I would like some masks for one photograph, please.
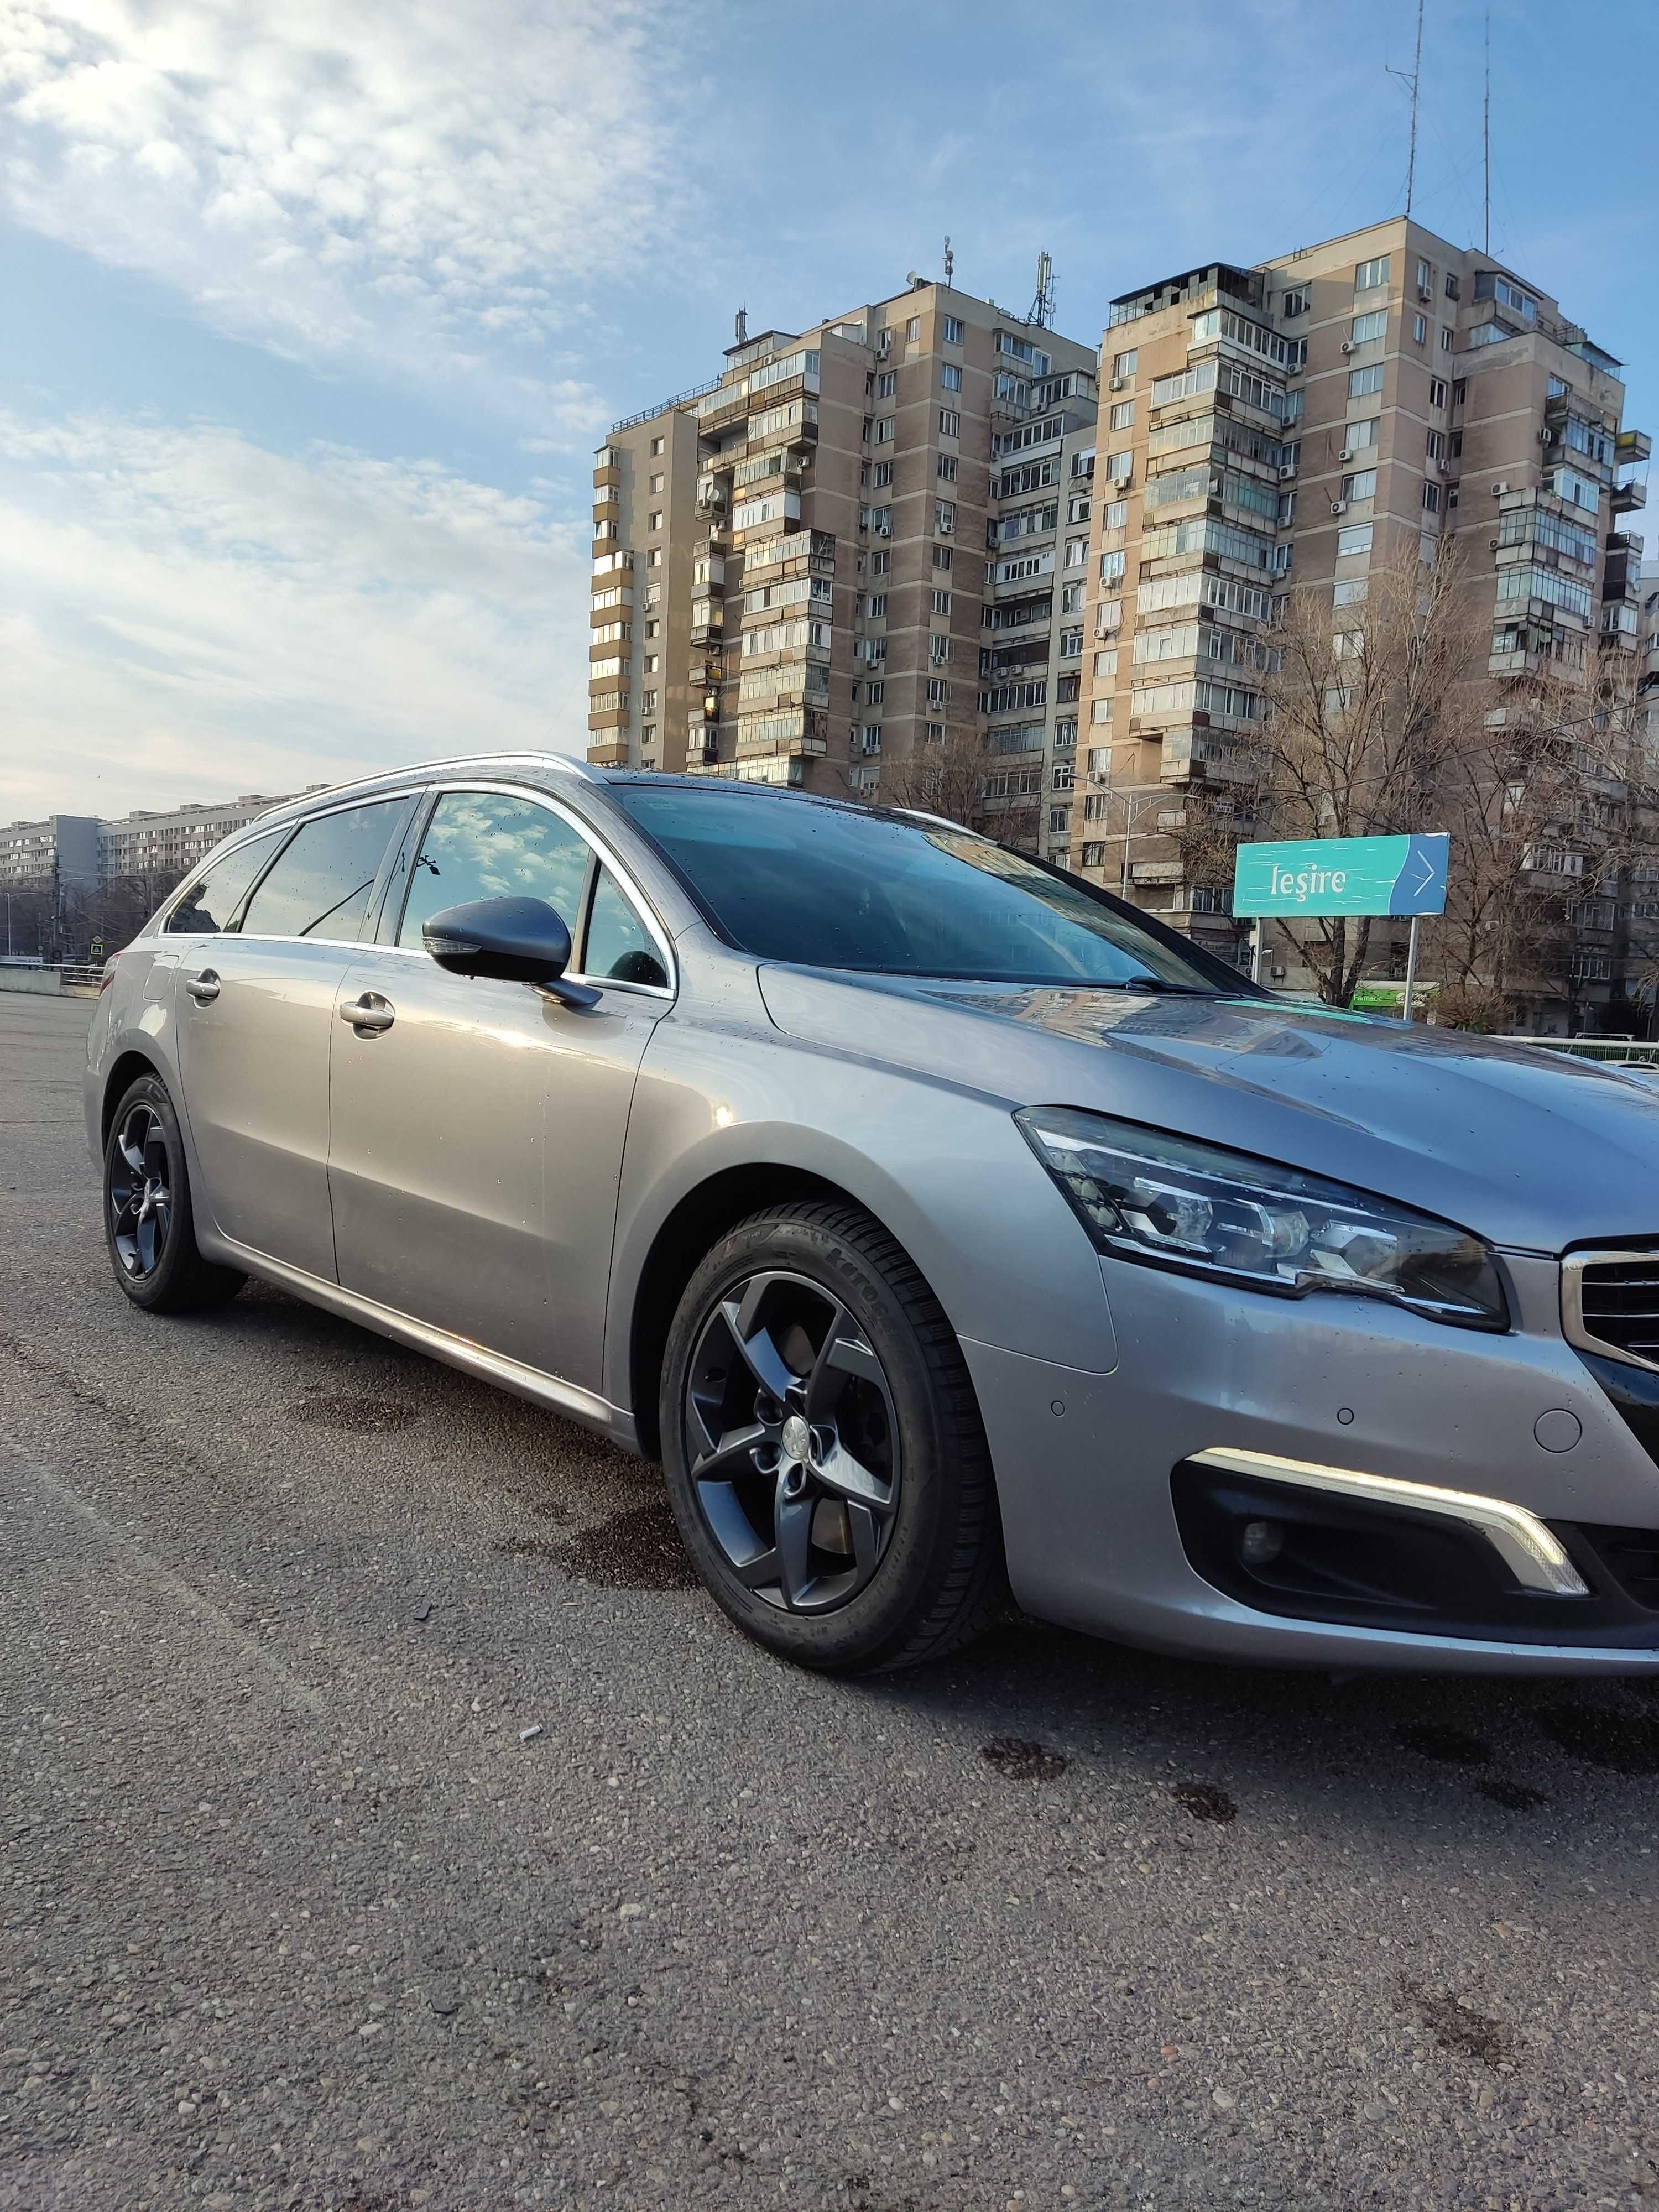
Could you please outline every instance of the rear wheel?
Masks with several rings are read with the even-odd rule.
[[[177,1116],[166,1085],[157,1075],[140,1077],[122,1097],[112,1119],[104,1158],[104,1217],[107,1246],[117,1279],[130,1300],[148,1310],[167,1312],[197,1310],[225,1303],[242,1287],[245,1275],[204,1261],[197,1247],[186,1165]]]
[[[948,1322],[914,1265],[879,1224],[854,1207],[805,1204],[768,1209],[729,1232],[689,1283],[670,1332],[660,1409],[665,1458],[677,1521],[708,1589],[738,1624],[763,1644],[808,1667],[848,1671],[896,1667],[944,1655],[981,1632],[1006,1598],[1000,1532],[988,1455],[963,1356]]]

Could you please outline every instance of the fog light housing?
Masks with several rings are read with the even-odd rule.
[[[1240,1538],[1239,1553],[1241,1562],[1248,1567],[1255,1568],[1269,1565],[1279,1557],[1284,1547],[1284,1530],[1279,1523],[1267,1520],[1252,1520],[1245,1523]]]

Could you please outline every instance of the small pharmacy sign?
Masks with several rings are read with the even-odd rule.
[[[1443,912],[1449,840],[1444,833],[1394,836],[1240,844],[1237,850],[1233,911],[1236,916],[1415,915]]]

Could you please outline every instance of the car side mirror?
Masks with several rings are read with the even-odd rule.
[[[550,902],[533,897],[505,897],[467,902],[441,910],[428,919],[422,928],[424,946],[439,966],[453,974],[524,982],[541,987],[569,1005],[586,1007],[597,1003],[601,994],[596,989],[562,981],[573,953],[568,926]]]

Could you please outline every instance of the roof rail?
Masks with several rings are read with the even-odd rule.
[[[526,764],[557,769],[585,781],[597,783],[602,780],[587,763],[560,753],[522,750],[453,756],[386,769],[330,786],[321,787],[276,804],[254,818],[260,820],[358,789],[365,789],[392,780],[459,768],[474,767],[483,763]]]

